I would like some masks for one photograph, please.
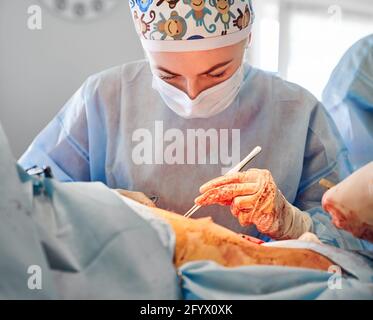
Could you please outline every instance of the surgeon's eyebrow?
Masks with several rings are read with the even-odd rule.
[[[203,75],[208,74],[214,71],[227,65],[233,61],[233,59],[231,59],[231,60],[219,63],[214,66],[213,66],[206,71],[203,72],[198,75]],[[181,75],[171,71],[165,68],[160,66],[156,66],[156,70],[157,68],[158,70],[169,74],[173,76],[181,76]]]
[[[217,64],[214,66],[210,68],[206,71],[199,74],[199,75],[203,75],[208,74],[218,69],[227,65],[233,61],[233,59],[231,59],[231,60]]]
[[[180,76],[182,75],[178,74],[166,69],[166,68],[160,66],[156,66],[156,70],[157,69],[164,72],[169,74],[173,76]]]

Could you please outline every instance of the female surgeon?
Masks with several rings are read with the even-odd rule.
[[[203,200],[198,200],[204,206],[194,217],[212,216],[216,222],[235,231],[268,239],[265,235],[275,239],[294,239],[309,231],[314,232],[325,243],[352,249],[362,249],[362,243],[346,232],[334,228],[327,214],[320,208],[323,190],[317,183],[322,177],[337,182],[350,173],[350,165],[336,128],[320,103],[307,91],[274,75],[256,69],[243,62],[245,50],[249,44],[254,16],[251,0],[182,0],[158,2],[151,0],[130,0],[131,13],[148,59],[123,65],[89,77],[51,122],[36,138],[19,161],[25,169],[35,166],[50,166],[55,177],[62,181],[100,181],[112,188],[139,191],[149,196],[159,196],[158,206],[184,214],[194,203],[201,185],[223,174],[222,168],[227,166],[228,152],[238,162],[259,144],[264,150],[250,165],[256,169],[210,183],[201,188]],[[190,143],[191,132],[206,138]],[[231,205],[232,216],[226,206],[208,206],[212,204]],[[139,147],[142,151],[143,159],[138,156]]]

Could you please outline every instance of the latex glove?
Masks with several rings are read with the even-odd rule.
[[[203,185],[200,189],[201,196],[195,199],[196,205],[205,206],[214,204],[225,205],[230,205],[232,214],[238,218],[239,223],[243,226],[254,224],[260,232],[278,240],[292,239],[296,239],[306,232],[311,231],[312,225],[312,221],[308,214],[301,211],[288,202],[277,187],[269,170],[251,169],[249,171],[230,174],[214,179]]]
[[[302,236],[298,238],[298,240],[307,242],[311,242],[322,245],[322,242],[320,240],[314,233],[307,232],[302,235]]]
[[[124,196],[140,203],[147,206],[152,207],[156,207],[156,206],[153,201],[148,198],[144,193],[140,192],[130,191],[122,189],[116,189],[114,190],[123,196]]]
[[[322,201],[323,209],[331,214],[333,223],[339,228],[345,229],[357,237],[373,242],[373,162],[372,162],[358,170],[346,179],[326,192],[323,197]]]

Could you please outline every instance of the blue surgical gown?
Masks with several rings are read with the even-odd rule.
[[[325,243],[348,248],[362,249],[362,243],[345,232],[333,229],[329,216],[320,209],[320,203],[324,190],[317,182],[323,177],[337,183],[351,172],[346,150],[335,126],[323,107],[309,92],[294,84],[285,81],[276,76],[245,65],[245,76],[238,95],[229,108],[211,118],[186,120],[178,116],[166,106],[158,92],[152,89],[152,74],[148,61],[138,61],[111,69],[89,77],[44,130],[39,134],[19,161],[23,168],[50,165],[55,177],[62,181],[101,181],[111,188],[120,188],[144,192],[147,196],[159,196],[158,206],[183,214],[194,204],[200,185],[213,178],[222,175],[221,167],[227,166],[226,155],[239,151],[241,160],[257,145],[263,146],[263,151],[249,166],[270,169],[277,184],[288,200],[303,210],[307,210],[314,220],[313,230]],[[228,207],[212,206],[198,210],[194,217],[213,216],[215,222],[235,231],[256,236],[261,236],[253,226],[243,228],[231,214]],[[229,149],[226,153],[221,146],[211,143],[207,139],[195,148],[187,140],[189,130],[199,130],[208,133],[210,129],[228,132]],[[164,156],[168,147],[175,142],[172,133],[184,140],[178,140],[176,149],[184,153],[184,158],[178,157],[173,164],[165,163]],[[151,151],[142,164],[134,154],[140,143],[146,145],[145,152]],[[192,151],[197,153],[205,149],[209,161],[190,161],[189,156]],[[233,129],[239,130],[241,137],[233,139]],[[219,159],[214,164],[210,159]]]
[[[350,158],[353,165],[354,169],[358,169],[373,160],[373,34],[359,41],[351,47],[343,57],[333,72],[327,85],[323,93],[323,103],[334,120],[350,152]]]
[[[7,299],[216,299],[373,299],[373,260],[344,250],[297,241],[273,242],[266,245],[272,245],[311,249],[329,258],[345,272],[340,289],[334,290],[328,286],[332,273],[324,271],[276,266],[244,266],[236,268],[226,268],[211,261],[197,261],[184,264],[177,273],[172,263],[176,238],[171,226],[153,213],[151,209],[111,191],[101,183],[61,183],[53,179],[30,177],[15,164],[0,124],[0,203],[0,272],[1,276],[0,298]],[[30,266],[39,267],[42,290],[30,290],[28,286],[35,273],[28,270]]]
[[[125,205],[118,195],[100,183],[61,183],[53,179],[30,177],[16,165],[0,123],[0,272],[1,278],[0,299],[177,299],[181,297],[177,274],[172,262],[175,240],[171,227],[155,217],[145,219]],[[29,286],[36,283],[37,272],[29,267],[37,267],[40,272],[39,290]],[[161,231],[163,236],[158,236]]]

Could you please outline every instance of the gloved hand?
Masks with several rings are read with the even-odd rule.
[[[350,176],[326,192],[323,197],[322,201],[323,209],[331,214],[333,223],[339,228],[345,229],[357,237],[373,242],[373,161],[365,166],[356,171]]]
[[[243,226],[247,226],[254,223],[260,232],[278,240],[292,239],[296,239],[306,232],[311,231],[312,225],[312,221],[308,214],[301,211],[288,202],[277,187],[269,170],[251,169],[249,171],[230,174],[214,179],[203,185],[200,189],[201,196],[195,199],[196,205],[205,206],[214,204],[225,205],[230,205],[232,214],[239,219],[239,223]]]

